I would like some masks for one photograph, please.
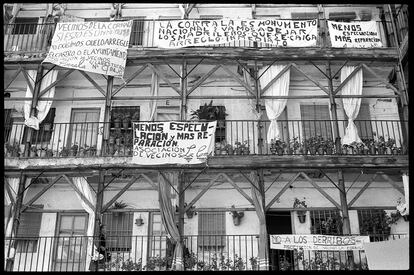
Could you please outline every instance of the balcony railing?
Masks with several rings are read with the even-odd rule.
[[[52,23],[35,24],[4,24],[4,52],[8,54],[21,54],[28,53],[47,52],[52,40],[56,24]],[[167,20],[134,20],[130,40],[130,48],[156,48],[155,35],[156,25],[161,21]],[[389,38],[389,34],[393,33],[390,21],[377,21],[377,26],[380,34],[380,38],[384,47],[395,47],[394,42]],[[252,41],[233,41],[235,42],[225,43],[214,45],[214,47],[238,47],[261,48],[269,48],[277,46],[267,43],[256,43]],[[326,40],[328,45],[322,45],[323,37],[318,37],[316,47],[330,47],[329,36]],[[318,24],[322,26],[327,24]]]
[[[86,266],[88,260],[94,257],[96,252],[89,252],[88,243],[92,241],[94,237],[78,236],[62,236],[54,237],[6,238],[5,259],[10,258],[13,253],[10,247],[16,246],[12,271],[82,271],[89,270],[90,266]],[[200,236],[193,235],[184,237],[184,262],[185,270],[202,271],[212,270],[217,271],[228,270],[235,271],[259,269],[258,262],[258,235],[216,235]],[[106,236],[106,255],[99,266],[99,270],[112,271],[138,271],[171,270],[172,263],[173,247],[167,237],[163,236]],[[362,250],[350,251],[308,251],[298,250],[292,251],[271,249],[269,259],[270,270],[333,270],[356,269],[367,269],[366,253]],[[398,239],[408,237],[404,234],[395,234],[371,238],[371,242]]]
[[[344,136],[348,120],[278,120],[280,135],[281,139],[276,142],[267,140],[266,135],[270,125],[270,121],[238,120],[218,121],[218,127],[215,137],[214,156],[275,155],[399,155],[407,153],[408,141],[404,140],[401,122],[396,120],[367,120],[355,121],[362,143],[346,145],[341,145],[333,138],[334,128],[338,125],[340,136]],[[83,123],[64,123],[42,124],[39,130],[33,130],[30,139],[28,135],[27,127],[23,124],[4,125],[5,157],[54,158],[77,157],[75,158],[102,156],[115,157],[121,156],[126,157],[132,156],[132,149],[133,143],[131,122],[124,126],[100,122],[87,122]],[[103,132],[105,126],[109,128],[109,140],[103,140]]]

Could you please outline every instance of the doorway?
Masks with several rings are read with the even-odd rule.
[[[78,144],[79,147],[83,146],[92,147],[97,145],[99,123],[100,109],[96,108],[81,109],[73,108],[71,115],[71,124],[69,134],[67,147],[68,145],[69,149],[73,144]]]
[[[266,213],[266,222],[268,235],[277,234],[292,234],[291,211],[271,211]],[[269,260],[270,270],[274,271],[285,270],[293,270],[293,251],[288,250],[284,250],[270,249],[270,242],[269,245]]]

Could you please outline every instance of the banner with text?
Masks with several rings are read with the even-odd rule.
[[[134,141],[132,162],[143,165],[166,164],[197,164],[205,162],[208,156],[212,152],[214,145],[214,136],[216,128],[216,121],[212,122],[180,122],[172,121],[170,122],[145,122],[134,123],[133,128],[133,139]]]
[[[43,62],[49,62],[63,67],[70,68],[118,77],[123,77],[127,56],[127,52],[131,31],[132,21],[102,22],[90,21],[92,22],[73,22],[57,23],[56,29],[52,41],[51,46],[46,58]]]
[[[363,250],[363,243],[370,242],[369,236],[344,236],[322,235],[305,235],[299,234],[295,235],[287,234],[281,235],[270,235],[270,249],[288,250],[299,249],[301,248],[305,250],[338,250],[342,251],[347,250]]]
[[[376,21],[356,22],[337,22],[328,20],[329,31],[330,35],[330,39],[333,47],[342,48],[350,47],[351,48],[368,48],[381,47],[383,46],[380,37]]]
[[[279,47],[311,47],[316,46],[317,36],[317,20],[278,20],[274,19],[258,20],[236,20],[225,19],[221,20],[182,20],[160,21],[156,22],[155,33],[155,45],[164,48],[178,48],[192,46],[201,46],[218,44],[239,41],[266,43]]]

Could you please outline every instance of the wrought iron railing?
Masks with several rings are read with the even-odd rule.
[[[33,24],[21,23],[14,23],[12,24],[4,24],[4,52],[8,54],[41,53],[47,52],[52,40],[56,24],[54,23]],[[157,20],[145,19],[135,20],[132,28],[129,47],[134,48],[154,48],[158,47],[155,40],[155,35],[156,25],[165,20],[159,19]],[[380,37],[384,47],[395,47],[394,42],[389,39],[389,34],[392,33],[391,21],[377,21]],[[278,46],[267,43],[248,41],[233,41],[235,42],[223,43],[214,45],[214,47],[237,47],[260,48],[269,48]],[[318,37],[316,48],[321,46],[330,47],[329,39],[326,39],[328,45],[321,45],[322,37]],[[399,24],[398,27],[404,27]]]
[[[172,266],[174,247],[166,236],[106,236],[106,253],[101,253],[99,264],[90,264],[91,260],[100,258],[92,248],[93,237],[77,236],[60,236],[56,237],[5,238],[5,263],[12,271],[82,271],[91,270],[106,271],[138,271],[171,270]],[[184,237],[184,266],[186,271],[205,271],[209,270],[218,271],[228,270],[235,271],[259,269],[258,249],[258,235],[212,235],[204,236],[190,235]],[[269,270],[333,270],[356,269],[368,269],[364,250],[344,251],[275,250],[271,249],[269,259]],[[371,242],[406,238],[407,234],[393,234],[376,238],[371,238]]]
[[[333,138],[337,123],[340,136],[343,137],[347,126],[348,120],[278,120],[280,140],[267,140],[267,133],[270,125],[270,121],[238,120],[218,121],[219,126],[216,132],[214,156],[277,155],[396,155],[407,154],[408,141],[404,139],[402,122],[395,120],[365,120],[355,121],[362,143],[354,143],[346,145],[341,145],[339,140]],[[4,129],[5,151],[5,157],[53,158],[74,157],[78,158],[99,156],[114,157],[131,157],[133,144],[132,127],[131,122],[124,124],[96,122],[86,122],[82,123],[64,123],[42,124],[39,130],[34,130],[29,138],[27,128],[22,124],[5,125]],[[109,130],[109,138],[104,140],[103,132],[105,126]]]

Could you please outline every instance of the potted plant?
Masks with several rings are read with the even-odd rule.
[[[396,210],[397,208],[397,213],[398,213],[403,217],[405,221],[408,221],[408,218],[409,214],[407,204],[402,202],[401,196],[397,201]]]
[[[197,215],[196,211],[195,210],[196,207],[194,205],[190,207],[186,212],[187,217],[190,219],[195,215]],[[187,207],[187,203],[184,203],[184,208],[186,208]]]
[[[364,149],[366,150],[366,154],[375,155],[376,153],[376,149],[375,142],[373,138],[365,138],[367,139],[362,139],[362,141],[365,145]]]
[[[389,154],[393,154],[396,142],[395,139],[391,138],[388,138],[388,139],[385,144],[386,149],[386,153]]]
[[[39,148],[38,153],[41,158],[45,158],[47,154],[47,147],[41,147],[43,148]]]
[[[50,148],[46,148],[45,152],[46,150],[46,157],[50,158],[53,157],[53,150]]]
[[[380,235],[384,237],[390,236],[389,235],[391,231],[390,224],[391,219],[390,218],[386,213],[385,211],[381,211],[381,215],[374,215],[367,217],[365,217],[360,226],[360,231],[361,235]]]
[[[86,155],[91,156],[95,156],[97,151],[96,146],[90,146],[88,150],[88,154]]]
[[[385,154],[386,143],[384,138],[383,136],[379,136],[377,141],[375,141],[375,146],[377,151],[379,155],[381,155]]]
[[[233,209],[230,214],[231,214],[233,218],[233,222],[235,226],[238,226],[240,224],[241,220],[244,216],[244,212],[241,211],[241,212],[236,211],[235,206],[233,205],[230,207]]]
[[[122,201],[117,202],[116,200],[112,208],[112,209],[117,210],[126,208],[128,205],[128,204]],[[122,213],[123,212],[114,211],[113,214],[115,216],[120,216],[118,215]]]
[[[284,154],[285,149],[287,146],[286,142],[285,142],[281,140],[275,140],[275,142],[272,138],[271,149],[271,150],[273,154],[277,153],[280,157],[281,156]]]
[[[63,147],[59,153],[60,156],[63,157],[67,157],[69,155],[70,149],[67,147]]]
[[[304,196],[303,200],[301,200],[295,197],[294,203],[293,204],[293,208],[296,209],[303,209],[301,210],[295,210],[297,213],[300,223],[304,223],[306,220],[306,210],[302,210],[307,208],[307,205],[305,201],[306,198]]]
[[[317,142],[317,138],[315,137],[311,137],[307,139],[306,138],[304,143],[305,147],[305,154],[306,154],[308,150],[311,155],[315,155],[317,150],[317,148],[319,145]]]
[[[37,150],[38,150],[36,146],[34,145],[33,144],[30,148],[30,157],[35,157],[39,156],[37,154]]]
[[[114,114],[113,119],[114,127],[118,129],[119,128],[121,127],[122,115],[123,114],[116,113],[118,114]]]
[[[18,157],[19,155],[20,150],[20,146],[18,142],[14,142],[13,144],[7,143],[5,145],[6,149],[6,153],[7,157]]]
[[[248,143],[248,141],[244,141],[243,143],[237,141],[236,143],[235,141],[235,149],[234,151],[236,155],[246,155],[250,154],[250,149]]]
[[[228,155],[232,155],[234,154],[234,150],[232,145],[230,144],[226,144],[225,147],[226,152]]]
[[[335,145],[333,140],[331,139],[333,138],[327,138],[324,143],[324,148],[325,152],[327,155],[331,155],[333,154]]]
[[[323,155],[325,151],[325,141],[323,137],[319,135],[317,137],[316,135],[315,143],[315,147],[317,151],[317,152],[319,155]]]
[[[131,115],[129,113],[125,113],[127,114],[124,114],[122,119],[123,127],[124,129],[128,129],[130,126],[131,119]]]
[[[138,226],[140,226],[144,224],[143,219],[140,214],[139,218],[136,219],[135,224]]]
[[[71,146],[69,154],[69,156],[76,156],[78,151],[79,146],[78,145],[76,142]]]
[[[213,101],[211,100],[209,104],[205,103],[204,105],[200,106],[200,108],[196,110],[191,112],[191,119],[198,120],[214,121],[215,120],[223,121],[223,123],[225,118],[228,114],[225,112],[224,108],[221,108],[217,106],[213,106]],[[220,127],[220,125],[217,126]]]

